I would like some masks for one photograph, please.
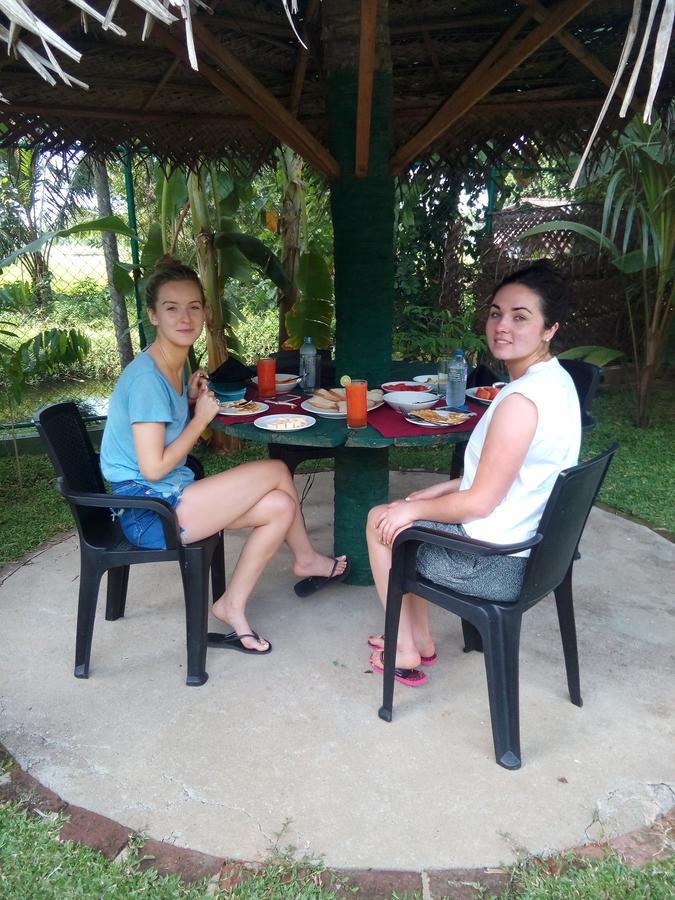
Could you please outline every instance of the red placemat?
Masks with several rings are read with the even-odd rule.
[[[409,422],[401,415],[386,404],[378,409],[368,413],[368,424],[375,428],[384,437],[389,438],[451,433],[471,432],[487,409],[475,403],[467,403],[468,411],[477,414],[459,425],[433,428],[415,425]]]

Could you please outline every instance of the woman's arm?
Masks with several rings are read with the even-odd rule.
[[[153,422],[132,423],[132,429],[137,460],[141,475],[149,481],[157,481],[178,465],[196,443],[200,435],[219,411],[219,404],[212,392],[203,392],[197,397],[193,415],[183,431],[173,442],[164,446],[166,424]]]
[[[451,493],[456,492],[459,488],[461,479],[457,478],[452,480],[438,483],[417,491],[413,492],[406,497],[406,501],[427,499],[431,499]]]
[[[377,523],[383,543],[390,544],[399,530],[420,519],[449,523],[460,523],[488,517],[504,498],[520,470],[536,430],[538,418],[536,405],[521,394],[512,394],[504,399],[496,408],[488,429],[473,483],[469,489],[449,491],[431,498],[417,498],[390,504],[383,513],[381,520]]]

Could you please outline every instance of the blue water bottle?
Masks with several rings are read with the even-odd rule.
[[[463,350],[458,349],[453,352],[452,357],[449,362],[447,368],[448,379],[446,389],[446,405],[454,408],[464,406],[466,394],[467,370],[467,364],[464,358]]]

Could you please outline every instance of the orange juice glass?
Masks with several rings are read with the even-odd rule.
[[[353,380],[346,387],[347,419],[347,426],[350,428],[362,428],[367,426],[367,381],[363,380]]]
[[[258,388],[258,394],[260,398],[270,398],[275,396],[276,392],[276,369],[275,360],[270,358],[263,358],[258,361],[257,366]]]

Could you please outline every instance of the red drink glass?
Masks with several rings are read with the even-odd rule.
[[[346,387],[347,419],[347,426],[350,428],[362,428],[367,426],[367,381],[363,380],[353,380]]]
[[[258,388],[258,394],[260,398],[270,398],[275,396],[276,392],[276,369],[275,360],[270,358],[263,358],[258,361],[257,366]]]

